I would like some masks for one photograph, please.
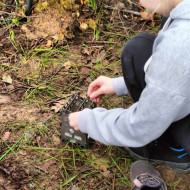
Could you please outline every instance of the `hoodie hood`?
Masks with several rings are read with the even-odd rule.
[[[170,13],[170,17],[173,19],[190,19],[190,0],[184,0],[176,6]]]

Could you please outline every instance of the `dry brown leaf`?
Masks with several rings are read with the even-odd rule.
[[[84,54],[90,55],[92,53],[90,52],[88,47],[85,47],[82,52]]]
[[[53,141],[55,145],[59,145],[61,143],[61,139],[57,136],[53,135],[52,138]]]
[[[153,17],[153,13],[152,12],[142,11],[141,14],[141,20],[151,20],[152,21],[151,24],[153,27],[155,24],[155,22]]]
[[[113,176],[109,170],[106,171],[102,173],[104,177],[108,178],[112,178]]]
[[[23,156],[27,155],[27,152],[25,150],[21,150],[20,149],[19,154]]]
[[[10,97],[9,96],[1,95],[0,96],[0,104],[5,104],[9,102],[10,102]]]
[[[11,132],[5,132],[3,136],[3,141],[7,141],[9,139]]]
[[[121,10],[121,9],[125,9],[125,4],[121,2],[119,2],[115,5],[116,9]]]
[[[54,104],[54,106],[51,106],[51,109],[55,111],[56,113],[60,111],[63,107],[64,105],[67,101],[68,100],[63,99],[59,101]]]
[[[142,11],[141,14],[141,19],[144,20],[153,20],[153,16],[152,12]]]
[[[70,69],[74,63],[69,60],[65,62],[64,65],[65,69]]]
[[[85,67],[81,68],[80,73],[81,71],[81,73],[86,75],[90,73],[90,70],[88,68]]]

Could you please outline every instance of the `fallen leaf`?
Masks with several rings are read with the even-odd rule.
[[[96,24],[94,20],[90,18],[88,22],[90,28],[91,28],[95,30],[96,28]]]
[[[39,18],[36,18],[35,21],[36,24],[39,24],[40,20]]]
[[[70,69],[73,63],[74,62],[72,62],[68,60],[68,62],[67,60],[64,64],[65,69]]]
[[[40,4],[39,2],[35,8],[35,12],[41,12],[46,9],[48,8],[48,2],[46,1],[41,3]]]
[[[56,41],[61,40],[65,39],[64,38],[64,34],[60,33],[54,36],[53,37]]]
[[[11,132],[5,132],[3,136],[3,141],[7,141],[9,139]]]
[[[11,84],[12,84],[12,79],[10,75],[6,73],[4,73],[2,77],[3,82],[5,82]]]
[[[51,105],[51,109],[55,111],[56,113],[60,111],[63,107],[64,105],[67,101],[68,100],[63,99],[57,102],[52,106]]]
[[[104,177],[108,178],[112,178],[113,176],[109,170],[106,171],[102,173]]]
[[[49,48],[53,46],[53,42],[50,40],[48,40],[46,46],[47,47]]]
[[[23,156],[27,155],[27,152],[25,150],[21,150],[20,149],[19,154]]]
[[[7,90],[11,91],[12,90],[16,88],[12,85],[8,85],[7,88]]]
[[[88,24],[83,22],[80,24],[80,29],[85,30],[88,28]]]
[[[90,70],[88,68],[85,67],[81,68],[80,73],[81,71],[81,73],[86,75],[90,73]]]
[[[59,145],[61,143],[61,139],[57,136],[53,135],[52,138],[53,141],[55,145]]]
[[[90,52],[88,47],[85,47],[82,52],[84,55],[90,55],[92,53]]]
[[[153,20],[153,16],[152,12],[143,11],[142,10],[141,15],[142,20]]]
[[[90,161],[90,166],[91,164],[94,168],[102,170],[105,172],[109,167],[109,160],[108,160],[105,158],[100,157],[100,155],[92,153],[86,153],[86,154]]]
[[[125,4],[121,2],[119,2],[115,5],[116,9],[121,10],[121,9],[125,9]]]
[[[38,89],[46,89],[46,87],[44,86],[39,86]]]
[[[25,141],[29,141],[34,137],[35,133],[34,129],[32,128],[30,128],[26,131],[25,136]]]
[[[10,102],[10,97],[9,96],[1,95],[0,96],[0,104],[5,104],[9,102]]]

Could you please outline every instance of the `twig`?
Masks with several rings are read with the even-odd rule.
[[[92,45],[89,47],[99,48],[103,48],[105,46],[100,46]]]
[[[61,97],[47,102],[45,103],[44,104],[44,105],[56,102],[65,98],[66,97]],[[67,98],[71,96],[73,95],[69,95],[68,97],[67,95]]]
[[[48,104],[53,103],[62,99],[64,99],[64,97],[61,97],[47,102],[45,103],[44,104],[44,105]]]
[[[0,166],[0,170],[4,171],[6,174],[10,175],[10,172],[8,171],[4,168]]]
[[[46,174],[50,173],[49,172],[45,170],[38,166],[33,166]]]
[[[88,42],[84,42],[88,44],[93,44],[97,43],[102,44],[116,44],[118,42],[114,42],[104,41],[86,41]]]
[[[135,14],[133,15],[141,16],[141,13],[136,11],[126,9],[124,10],[118,10],[125,13],[126,13]],[[106,5],[103,6],[107,9],[113,10],[117,10],[118,9],[113,7]]]
[[[4,187],[4,190],[8,190],[7,189],[0,181],[0,185],[3,189]]]
[[[14,16],[26,18],[38,18],[43,16],[26,16],[20,15],[13,13],[9,13],[4,11],[0,11],[0,13],[9,15]],[[44,18],[45,18],[45,17],[44,16]]]

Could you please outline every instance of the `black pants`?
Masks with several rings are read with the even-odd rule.
[[[128,41],[124,48],[123,49],[121,57],[122,69],[126,85],[132,98],[134,102],[138,101],[141,94],[146,85],[144,77],[145,77],[144,68],[144,66],[149,57],[151,56],[152,52],[153,43],[156,37],[155,35],[147,33],[140,33]],[[184,118],[178,121],[171,124],[167,130],[159,139],[166,139],[172,143],[175,143],[181,146],[190,154],[190,115],[189,115]]]

